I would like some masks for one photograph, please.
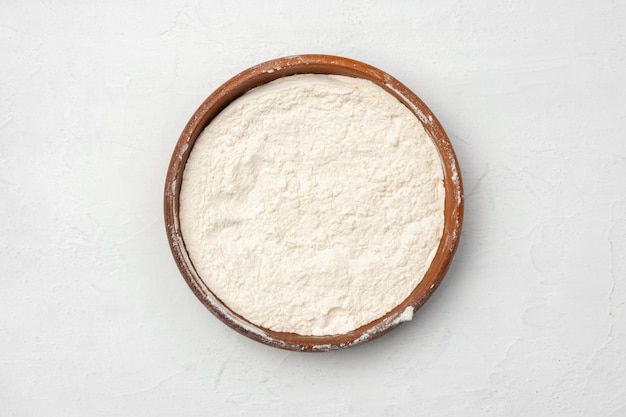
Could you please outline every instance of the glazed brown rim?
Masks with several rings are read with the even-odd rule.
[[[193,115],[185,127],[175,147],[167,172],[164,197],[164,215],[169,244],[176,263],[183,277],[197,297],[213,314],[233,329],[255,340],[274,347],[298,351],[325,351],[354,346],[381,336],[394,328],[402,322],[402,314],[408,306],[416,311],[424,304],[440,284],[449,267],[459,242],[463,218],[463,187],[457,159],[451,144],[442,126],[432,112],[418,97],[399,81],[382,71],[365,63],[342,57],[316,54],[284,57],[265,62],[248,69],[228,80],[207,98]],[[415,114],[422,123],[438,149],[443,164],[445,194],[443,234],[436,254],[423,279],[405,300],[384,316],[345,334],[326,336],[306,336],[269,330],[251,323],[231,310],[214,295],[197,273],[187,253],[179,223],[179,197],[183,172],[190,152],[198,136],[214,117],[232,101],[251,89],[281,77],[304,73],[335,74],[367,79],[375,83],[393,95]]]

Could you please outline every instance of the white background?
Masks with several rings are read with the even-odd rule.
[[[626,416],[626,3],[622,1],[459,1],[353,2],[333,0],[312,2],[161,2],[22,2],[2,2],[0,17],[0,416],[414,415],[561,416]],[[229,77],[261,61],[304,52],[343,55],[379,67],[405,83],[429,105],[445,127],[458,154],[465,185],[466,211],[462,240],[455,261],[441,287],[414,319],[379,340],[352,349],[322,354],[295,353],[267,347],[237,334],[212,316],[194,296],[180,276],[169,251],[162,218],[162,193],[168,161],[181,130],[204,98]]]

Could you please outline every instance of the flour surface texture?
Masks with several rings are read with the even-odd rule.
[[[442,165],[437,149],[417,118],[397,99],[370,81],[343,76],[306,74],[285,77],[254,89],[234,101],[213,119],[197,140],[188,158],[180,193],[180,226],[185,245],[195,269],[211,291],[232,310],[252,323],[272,330],[308,335],[329,335],[346,333],[379,318],[404,301],[421,280],[432,262],[443,232],[444,194]]]

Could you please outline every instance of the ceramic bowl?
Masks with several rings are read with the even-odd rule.
[[[384,72],[367,64],[343,57],[324,55],[300,55],[281,58],[262,63],[246,70],[227,81],[208,97],[193,115],[185,127],[175,147],[167,173],[164,200],[165,223],[170,246],[176,263],[183,277],[197,297],[210,311],[231,328],[253,339],[271,346],[298,351],[325,351],[353,346],[379,337],[402,323],[402,314],[409,306],[417,311],[429,298],[441,282],[451,262],[459,241],[463,217],[463,192],[460,172],[455,154],[447,135],[435,116],[421,100],[403,84]],[[215,296],[197,273],[188,255],[179,223],[179,197],[182,178],[188,156],[198,136],[214,117],[232,101],[253,88],[285,76],[305,73],[334,74],[363,78],[372,81],[393,95],[411,110],[421,122],[437,147],[443,164],[445,193],[444,230],[437,252],[427,273],[405,301],[377,320],[344,334],[328,336],[306,336],[269,330],[251,323],[231,310]]]

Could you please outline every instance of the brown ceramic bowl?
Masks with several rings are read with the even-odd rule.
[[[167,173],[164,200],[164,210],[168,239],[175,260],[185,280],[202,303],[216,316],[233,329],[253,339],[271,346],[298,351],[324,351],[348,347],[377,338],[394,328],[401,322],[400,315],[411,305],[415,311],[425,303],[441,282],[451,262],[459,241],[463,217],[463,194],[461,177],[456,157],[450,142],[440,123],[426,105],[404,85],[384,72],[367,64],[342,57],[323,55],[301,55],[281,58],[262,63],[246,70],[226,82],[204,101],[185,127],[175,147]],[[257,326],[232,311],[214,295],[197,273],[187,253],[179,222],[179,197],[183,173],[188,156],[198,136],[214,117],[232,101],[251,89],[281,77],[303,73],[336,74],[368,79],[388,91],[409,108],[422,123],[436,145],[443,163],[445,195],[444,229],[438,250],[430,267],[422,280],[406,300],[382,317],[353,331],[343,334],[328,336],[303,336],[291,333],[277,332]]]

